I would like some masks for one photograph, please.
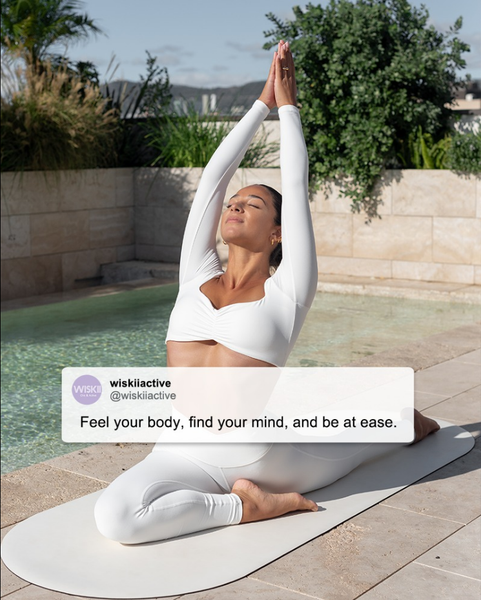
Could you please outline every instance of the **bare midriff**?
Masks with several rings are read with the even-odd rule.
[[[234,351],[219,343],[214,340],[189,341],[183,342],[171,340],[167,342],[167,365],[171,367],[275,367],[270,363],[256,359]]]

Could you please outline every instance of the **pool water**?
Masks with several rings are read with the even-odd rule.
[[[166,366],[166,354],[164,341],[169,317],[177,292],[176,284],[25,309],[3,312],[2,318],[2,473],[7,472],[82,448],[86,444],[68,444],[61,441],[61,372],[64,367],[139,367]],[[318,293],[297,343],[288,361],[288,366],[340,366],[369,355],[436,333],[480,320],[480,306],[388,298]]]

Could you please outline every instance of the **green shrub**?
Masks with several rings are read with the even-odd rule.
[[[446,167],[452,170],[470,173],[481,173],[481,129],[476,133],[457,133],[453,135],[451,143],[447,153],[446,162]]]
[[[62,69],[53,71],[48,63],[43,65],[42,73],[27,69],[17,73],[20,89],[1,101],[1,152],[0,167],[2,171],[47,170],[94,168],[112,166],[115,162],[115,150],[118,127],[117,112],[105,108],[106,103],[97,87],[85,82]]]
[[[199,115],[192,105],[185,115],[169,115],[155,119],[149,119],[145,125],[148,145],[155,150],[157,155],[152,165],[167,167],[205,167],[208,162],[222,141],[229,132],[232,126],[228,121],[219,120],[215,114]],[[250,146],[240,166],[247,168],[267,167],[272,161],[271,155],[278,149],[278,143],[267,143],[267,134],[264,130]]]
[[[404,140],[421,125],[423,132],[431,134],[436,141],[448,134],[453,111],[449,107],[455,97],[455,91],[463,82],[456,73],[466,65],[462,54],[470,49],[457,35],[462,25],[462,19],[458,18],[448,33],[441,33],[429,24],[429,14],[423,5],[418,9],[405,0],[331,0],[322,6],[309,3],[304,9],[293,7],[293,18],[285,21],[272,14],[267,15],[275,27],[264,34],[271,40],[264,46],[269,49],[282,39],[289,41],[295,58],[300,107],[308,152],[311,184],[316,187],[335,178],[341,178],[345,184],[342,193],[351,199],[353,211],[363,210],[369,218],[377,215],[377,206],[381,198],[375,185],[384,168],[398,168],[399,141]]]

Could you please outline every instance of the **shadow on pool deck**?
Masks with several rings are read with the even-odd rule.
[[[481,514],[480,485],[481,443],[481,324],[461,327],[365,358],[353,364],[360,366],[412,366],[415,371],[415,406],[431,417],[443,419],[464,427],[476,438],[476,445],[471,452],[352,519],[245,578],[220,588],[182,596],[191,600],[228,600],[232,598],[278,600],[302,600],[308,597],[325,600],[351,600],[361,596],[365,600],[451,598],[475,598],[481,595],[479,563]],[[151,444],[99,444],[2,476],[2,536],[16,523],[38,512],[102,488],[123,471],[137,463],[150,451]],[[71,596],[36,587],[16,577],[2,565],[2,596],[14,600],[68,600]]]

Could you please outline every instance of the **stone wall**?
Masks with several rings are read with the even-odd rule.
[[[203,169],[116,169],[57,173],[2,174],[2,300],[72,289],[100,283],[100,264],[135,260],[178,262],[182,236],[189,209]],[[472,176],[462,177],[448,171],[406,171],[387,171],[380,187],[383,202],[379,210],[381,217],[366,225],[364,216],[351,213],[349,200],[341,196],[335,185],[329,195],[319,192],[311,204],[320,273],[403,279],[481,284],[481,178]],[[240,169],[234,177],[227,191],[229,196],[245,185],[262,182],[281,190],[279,169]],[[221,243],[218,250],[225,255],[226,249]]]
[[[379,187],[382,204],[379,208],[380,219],[374,219],[368,225],[364,215],[351,213],[350,201],[341,195],[339,187],[332,186],[330,194],[317,193],[311,204],[320,273],[401,279],[481,284],[481,178],[472,176],[460,176],[448,171],[415,170],[387,171]],[[154,170],[143,169],[136,178],[136,250],[138,259],[167,261],[178,260],[182,233],[194,192],[200,179],[201,169]],[[280,173],[279,169],[239,169],[230,184],[226,195],[232,195],[241,187],[256,183],[265,183],[281,190]],[[218,248],[220,254],[225,253],[225,248],[220,244]]]
[[[133,176],[133,169],[84,170],[83,171],[11,173],[2,174],[1,198],[2,266],[2,300],[69,290],[79,287],[100,283],[99,268],[100,264],[133,259],[135,254]]]
[[[337,189],[327,198],[322,194],[317,194],[313,216],[317,245],[319,272],[400,279],[481,284],[481,178],[473,176],[460,176],[448,171],[428,170],[387,171],[381,190],[383,205],[378,209],[382,219],[376,219],[366,226],[364,216],[350,213],[349,201],[340,197]]]

